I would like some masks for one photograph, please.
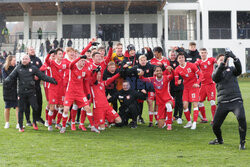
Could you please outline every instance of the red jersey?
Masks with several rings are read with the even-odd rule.
[[[175,70],[175,83],[176,87],[178,85],[179,75],[183,78],[184,89],[186,89],[193,88],[191,87],[195,84],[200,84],[201,81],[203,77],[202,78],[202,74],[198,68],[194,63],[186,62],[186,63],[185,67],[181,67],[180,64]],[[199,80],[197,77],[198,74]]]
[[[45,74],[46,75],[52,77],[51,74],[51,68],[49,67],[48,66],[46,62],[40,67],[40,71],[44,72]],[[48,88],[50,84],[51,83],[45,81],[43,82],[44,88]]]
[[[159,80],[155,77],[151,77],[147,78],[141,77],[139,77],[143,79],[142,80],[149,82],[151,82],[154,86],[156,97],[156,104],[165,104],[169,101],[174,99],[173,98],[170,93],[170,82],[174,77],[174,72],[173,72],[169,75],[163,75],[161,79]]]
[[[64,58],[62,61],[64,65],[65,63],[66,68],[64,73],[63,82],[64,87],[66,87],[68,83],[69,77],[69,66],[72,61],[67,58]]]
[[[51,69],[50,73],[51,71],[51,77],[52,77],[56,80],[58,84],[57,85],[53,84],[49,85],[48,89],[61,89],[61,88],[63,85],[63,79],[64,73],[66,69],[66,65],[61,62],[62,63],[58,63],[55,61],[50,59],[50,54],[48,54],[48,55],[45,60],[45,61],[50,68]]]
[[[103,73],[107,66],[113,53],[113,49],[111,48],[109,48],[109,50],[107,58],[99,64],[95,64],[94,61],[90,66],[91,71],[92,71],[98,67],[99,65],[101,68],[101,73],[103,76]]]
[[[115,80],[120,76],[119,73],[115,75],[111,78],[107,79],[109,80],[99,82],[97,85],[93,83],[97,82],[96,81],[96,73],[95,74],[93,77],[94,78],[91,82],[91,93],[93,100],[93,106],[94,108],[105,107],[109,107],[109,103],[106,97],[105,88],[105,87],[114,82],[114,80]]]
[[[198,59],[195,63],[200,69],[203,75],[203,79],[201,80],[201,84],[209,84],[214,83],[212,79],[212,75],[214,68],[214,64],[216,63],[216,59],[212,57],[208,58],[204,61],[200,59]]]
[[[158,59],[155,57],[151,59],[150,62],[152,65],[157,65],[155,66],[164,65],[165,67],[170,66],[170,63],[168,59],[164,57],[161,58],[163,59]]]
[[[70,64],[69,69],[69,80],[66,91],[66,96],[78,96],[83,97],[81,96],[86,96],[85,92],[84,94],[84,83],[87,83],[89,86],[89,83],[84,81],[87,77],[88,71],[86,67],[84,68],[79,69],[76,64],[81,58],[79,57]]]

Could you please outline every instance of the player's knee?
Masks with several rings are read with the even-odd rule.
[[[210,102],[211,106],[216,105],[214,100],[211,100]]]
[[[115,120],[115,123],[122,123],[122,121],[121,117],[117,117]]]
[[[166,103],[166,106],[167,112],[172,112],[172,105],[170,103]]]
[[[187,107],[186,109],[183,110],[184,112],[185,113],[189,111]]]
[[[162,119],[158,120],[158,128],[163,128],[165,121],[165,119]]]

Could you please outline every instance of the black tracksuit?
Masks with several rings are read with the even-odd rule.
[[[246,123],[245,112],[243,104],[243,101],[238,83],[237,76],[241,75],[242,69],[240,60],[236,58],[234,61],[234,66],[236,67],[229,67],[222,63],[220,65],[213,73],[212,78],[215,83],[216,83],[217,92],[217,99],[218,103],[217,110],[214,117],[213,127],[213,131],[219,141],[223,140],[222,139],[221,130],[220,128],[228,113],[232,111],[235,115],[238,121],[240,138],[241,142],[245,141],[246,131],[247,130]]]
[[[56,83],[56,81],[52,78],[47,76],[43,73],[36,67],[30,64],[26,65],[19,64],[5,80],[6,84],[7,84],[12,81],[18,80],[18,105],[19,109],[18,118],[19,126],[23,128],[23,111],[24,113],[27,106],[27,103],[31,104],[31,106],[33,110],[33,123],[36,123],[37,119],[37,113],[38,107],[36,95],[36,89],[34,77],[35,75],[40,79],[44,80],[51,83]]]
[[[121,126],[125,126],[128,125],[128,120],[131,118],[136,125],[137,119],[137,117],[139,113],[139,110],[137,101],[138,99],[145,100],[147,96],[147,95],[142,93],[142,92],[130,89],[130,90],[127,91],[121,90],[112,96],[109,100],[109,101],[113,101],[114,99],[118,99],[120,103],[119,112],[119,114],[122,120]]]
[[[106,96],[108,95],[113,96],[116,92],[117,94],[117,91],[116,87],[117,83],[116,82],[118,81],[114,81],[114,82],[107,86],[106,87],[105,92],[106,90]],[[105,81],[110,78],[117,74],[119,72],[118,68],[114,73],[109,72],[108,69],[105,69],[105,70],[103,74],[103,80]],[[117,111],[117,99],[113,99],[115,100],[111,101],[112,106],[115,111]]]
[[[40,85],[40,79],[35,81],[36,95],[37,102],[38,106],[38,109],[36,113],[37,113],[37,119],[40,120],[41,120],[42,108],[42,101],[43,103],[42,98],[43,100],[42,95],[42,93]],[[36,66],[39,70],[42,65],[42,63],[40,59],[41,58],[39,58],[34,55],[35,56],[30,56],[31,62],[30,60],[30,64]],[[27,103],[27,111],[25,112],[27,121],[30,121],[30,108],[31,104]]]
[[[177,118],[182,118],[183,108],[183,103],[182,98],[184,86],[183,87],[183,82],[178,86],[175,85],[175,79],[173,79],[172,81],[171,79],[170,86],[170,92],[172,96],[173,96],[175,100],[174,117]],[[178,60],[171,61],[170,59],[170,66],[174,69],[180,64],[176,61]],[[181,76],[180,79],[182,79]]]

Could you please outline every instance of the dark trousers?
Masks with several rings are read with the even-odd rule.
[[[138,102],[139,112],[139,119],[142,119],[143,107],[143,102]]]
[[[36,112],[35,110],[35,112],[37,115],[37,120],[40,120],[41,119],[42,109],[42,94],[40,85],[38,86],[36,86],[36,99],[38,107]],[[31,104],[29,103],[27,103],[26,110],[25,114],[27,122],[30,121],[30,108]]]
[[[174,116],[176,118],[182,118],[183,110],[183,103],[182,98],[183,94],[183,90],[172,90],[174,91],[170,91],[170,92],[172,96],[173,98],[174,96],[175,101]]]
[[[23,127],[23,113],[26,112],[27,103],[31,104],[31,105],[33,112],[33,123],[36,123],[37,119],[37,113],[36,113],[38,109],[37,101],[36,98],[36,94],[34,93],[32,94],[21,94],[17,97],[19,97],[18,104],[19,109],[18,118],[19,127]]]
[[[135,124],[137,122],[137,118],[139,114],[138,110],[138,106],[137,105],[133,105],[133,104],[128,107],[124,107],[122,105],[119,109],[119,114],[122,120],[121,126],[127,126],[128,124],[128,119],[129,121],[130,117]]]
[[[213,126],[213,131],[216,136],[218,140],[222,140],[221,128],[220,128],[222,124],[229,112],[233,112],[236,117],[238,121],[239,127],[240,140],[243,141],[245,140],[246,132],[247,128],[246,123],[245,112],[244,108],[243,103],[242,101],[233,101],[235,102],[227,103],[219,103],[214,117]]]

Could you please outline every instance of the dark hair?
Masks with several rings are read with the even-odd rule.
[[[102,46],[98,48],[97,51],[104,50],[106,49],[104,48],[106,47]]]
[[[163,49],[160,47],[155,47],[153,50],[153,52],[163,53]]]
[[[91,53],[91,50],[90,50],[85,51]]]
[[[222,54],[219,54],[216,58],[217,62],[219,58],[226,55]]]
[[[57,48],[56,51],[56,55],[60,50],[63,54],[63,50],[61,48]]]
[[[92,54],[92,58],[93,57],[98,54],[101,54],[99,52],[95,52]]]
[[[158,65],[154,67],[154,72],[157,68],[161,68],[162,72],[163,71],[163,67]]]
[[[177,55],[176,59],[178,59],[179,56],[184,56],[185,58],[185,56],[184,52],[179,52]]]
[[[189,46],[196,46],[196,43],[195,42],[191,42],[190,41]]]
[[[202,51],[206,51],[207,53],[207,49],[205,48],[201,48],[198,50]]]

